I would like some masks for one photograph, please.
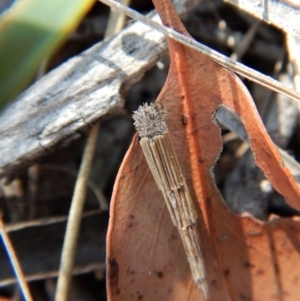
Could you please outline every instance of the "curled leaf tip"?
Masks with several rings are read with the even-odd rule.
[[[167,132],[166,117],[167,113],[163,106],[161,102],[156,102],[149,105],[145,104],[139,107],[137,111],[134,111],[133,117],[134,121],[134,125],[141,138],[145,137],[152,138],[156,136],[161,135]]]

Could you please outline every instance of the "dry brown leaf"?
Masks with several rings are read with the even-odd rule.
[[[245,125],[257,163],[263,170],[275,188],[285,196],[287,203],[300,210],[299,194],[300,190],[287,168],[283,166],[280,156],[265,130],[250,95],[236,75],[202,55],[174,41],[169,40],[171,63],[170,69],[166,83],[157,100],[163,103],[168,112],[168,123],[169,131],[185,176],[198,209],[198,220],[207,274],[208,288],[212,301],[239,300],[294,300],[298,296],[300,281],[300,226],[299,219],[276,219],[264,224],[247,215],[238,216],[230,212],[224,203],[215,185],[212,174],[212,168],[221,150],[220,130],[214,119],[215,111],[219,105],[224,104],[240,115]],[[172,224],[160,192],[154,183],[140,149],[137,136],[135,137],[121,167],[116,182],[111,207],[111,216],[107,241],[108,271],[108,300],[203,300],[203,296],[195,288],[177,230]],[[169,1],[155,0],[155,4],[164,24],[181,32],[187,34]]]

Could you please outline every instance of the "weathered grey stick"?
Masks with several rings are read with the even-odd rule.
[[[184,178],[166,126],[166,112],[163,108],[161,103],[153,103],[149,106],[146,104],[140,107],[133,115],[135,122],[134,124],[141,138],[140,143],[147,162],[158,187],[161,191],[163,195],[173,223],[178,229],[186,254],[190,267],[193,278],[198,288],[203,291],[207,300],[208,292],[205,276],[205,267],[200,244],[199,235],[196,222],[197,214],[186,182]]]
[[[0,177],[13,176],[59,146],[61,147],[80,137],[85,132],[102,116],[122,106],[124,92],[158,61],[167,48],[165,36],[138,22],[134,22],[115,37],[97,44],[81,54],[76,56],[43,77],[28,89],[13,103],[0,113]],[[203,0],[179,0],[177,7],[179,13],[183,13]],[[159,20],[156,14],[151,13],[147,17]]]
[[[21,168],[27,167],[41,157],[54,150],[58,145],[63,146],[78,138],[85,132],[102,116],[123,105],[123,93],[131,84],[140,79],[144,72],[153,66],[166,49],[165,38],[161,35],[143,25],[135,23],[119,34],[110,39],[97,44],[80,55],[68,61],[42,78],[22,94],[16,101],[0,114],[0,176],[7,176],[14,175]]]

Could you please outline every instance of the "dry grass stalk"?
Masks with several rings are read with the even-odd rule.
[[[96,146],[100,126],[100,122],[97,122],[90,131],[89,134],[84,151],[83,157],[76,183],[71,205],[63,248],[61,258],[61,262],[59,272],[57,288],[55,298],[56,301],[64,301],[68,300],[74,264],[77,242],[79,234],[80,224],[81,217],[86,194],[88,180],[89,178]],[[110,24],[105,34],[105,38],[109,37],[121,30],[125,21],[125,16],[121,13],[112,12],[112,17],[116,20],[120,20],[114,24],[110,20]],[[120,0],[123,4],[128,5],[130,0]]]
[[[158,23],[119,3],[114,0],[98,0],[103,3],[119,11],[124,13],[134,19],[160,32],[178,42],[188,47],[206,55],[219,64],[224,67],[238,74],[271,90],[282,94],[292,98],[295,100],[300,101],[300,94],[294,90],[287,87],[283,84],[272,78],[261,73],[238,62],[232,60],[218,52],[198,42],[193,39],[178,32],[172,29]]]
[[[3,223],[1,213],[0,215],[0,234],[2,238],[3,242],[4,245],[7,252],[14,271],[21,289],[23,295],[25,300],[28,301],[33,301],[33,300],[22,270],[16,254],[14,250],[13,246],[7,234]]]

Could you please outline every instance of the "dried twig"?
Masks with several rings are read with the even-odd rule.
[[[90,169],[93,158],[99,123],[98,126],[92,129],[88,138],[78,176],[76,182],[70,210],[61,258],[61,263],[59,271],[58,281],[55,299],[57,301],[64,301],[68,299],[71,280],[78,237],[82,212],[87,188],[87,183],[90,173]]]
[[[11,179],[29,166],[35,163],[42,157],[47,155],[58,147],[65,146],[74,140],[79,138],[84,133],[103,116],[123,106],[124,100],[123,96],[133,83],[137,82],[147,70],[151,68],[165,52],[167,47],[165,37],[161,34],[138,22],[132,22],[123,30],[112,38],[99,42],[84,52],[67,61],[47,74],[21,94],[17,100],[0,113],[0,177],[7,177]],[[186,12],[187,7],[191,9],[191,2],[197,3],[204,0],[176,0],[181,3],[176,7],[178,12],[182,14]],[[147,16],[151,18],[158,18],[157,14],[151,13]]]
[[[23,273],[20,265],[13,247],[9,238],[5,230],[1,214],[0,216],[0,232],[2,237],[3,243],[7,251],[11,263],[21,289],[23,295],[26,301],[33,301],[33,299],[30,293],[30,291],[28,287]]]
[[[5,226],[5,231],[10,238],[13,244],[15,252],[19,254],[18,259],[20,264],[23,268],[24,275],[27,282],[28,282],[58,277],[58,272],[61,253],[61,247],[64,237],[64,232],[66,228],[67,216],[56,216],[14,223]],[[82,274],[105,269],[105,241],[107,229],[108,217],[108,212],[95,210],[82,213],[80,232],[80,236],[78,242],[76,254],[76,258],[73,271],[73,275]],[[0,288],[8,285],[17,284],[18,280],[15,276],[7,262],[6,254],[4,248],[0,248]]]
[[[173,146],[171,142],[165,120],[166,116],[166,112],[163,108],[161,103],[153,103],[149,106],[146,104],[133,114],[136,128],[141,138],[140,143],[147,162],[158,187],[161,190],[174,225],[177,227],[185,250],[192,274],[194,280],[198,288],[202,290],[206,298],[208,298],[208,291],[205,276],[205,268],[199,238],[199,234],[196,223],[197,215],[188,187],[184,178]]]
[[[120,4],[113,0],[98,0],[122,12],[136,20],[139,21],[155,30],[156,30],[184,45],[208,56],[215,61],[221,65],[233,71],[242,76],[259,84],[276,92],[281,93],[294,99],[300,102],[300,94],[293,90],[286,87],[281,83],[255,70],[244,65],[234,61],[223,55],[198,42],[193,39],[160,24],[148,18],[125,6]]]

